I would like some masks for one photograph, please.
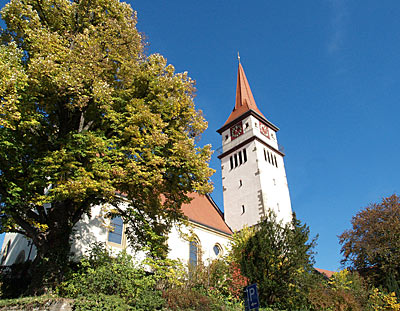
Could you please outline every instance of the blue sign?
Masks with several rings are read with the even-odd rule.
[[[245,311],[249,311],[252,310],[257,311],[259,307],[259,299],[258,295],[257,286],[256,284],[253,284],[246,287],[245,288]]]

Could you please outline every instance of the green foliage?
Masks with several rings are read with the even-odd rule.
[[[396,297],[396,295],[394,292],[387,294],[386,294],[378,289],[375,288],[372,293],[370,297],[371,307],[372,305],[372,310],[377,311],[400,311],[400,303]]]
[[[174,222],[182,220],[181,204],[190,202],[188,194],[194,191],[204,194],[212,189],[209,178],[213,171],[207,166],[211,153],[210,146],[196,148],[196,141],[207,126],[201,112],[194,108],[194,81],[185,73],[175,73],[174,67],[158,54],[145,56],[142,36],[136,28],[136,14],[129,5],[118,0],[95,0],[89,1],[67,0],[13,0],[0,11],[7,28],[0,30],[0,190],[0,232],[19,232],[30,238],[39,252],[34,266],[45,263],[47,269],[34,269],[33,282],[42,287],[44,277],[37,274],[48,273],[48,281],[58,282],[64,273],[60,265],[68,260],[69,238],[74,226],[85,214],[89,214],[93,205],[107,203],[120,214],[128,225],[127,233],[134,247],[149,246],[153,256],[162,257],[166,255],[165,234]],[[115,193],[124,193],[129,206],[123,210],[119,208],[123,199]],[[45,203],[52,207],[45,210]]]
[[[367,284],[361,276],[357,273],[346,270],[342,270],[342,271],[334,273],[330,279],[326,281],[322,281],[314,285],[309,294],[309,300],[311,305],[317,310],[358,310],[363,311],[370,310],[369,291]]]
[[[229,244],[229,249],[228,260],[235,262],[240,264],[243,254],[243,251],[249,239],[254,236],[254,235],[256,231],[256,227],[252,227],[244,226],[241,230],[234,233],[231,240]]]
[[[74,310],[77,311],[117,311],[136,310],[130,306],[125,302],[123,298],[115,295],[108,295],[101,293],[97,294],[93,294],[75,299],[74,304]]]
[[[339,237],[340,243],[342,247],[341,251],[345,257],[341,262],[351,268],[356,270],[368,279],[371,284],[376,287],[382,287],[390,292],[395,291],[398,297],[400,293],[400,197],[396,195],[392,195],[378,203],[371,204],[352,218],[352,229],[344,231]]]
[[[138,266],[133,263],[132,257],[123,252],[119,253],[116,257],[112,257],[108,250],[101,244],[94,244],[89,254],[82,259],[78,267],[67,276],[67,280],[58,287],[57,293],[63,297],[73,298],[75,302],[73,307],[77,310],[116,310],[175,310],[238,311],[242,309],[240,301],[232,296],[230,290],[231,279],[228,263],[223,260],[216,260],[208,266],[198,266],[188,279],[188,269],[178,262],[167,259],[163,260],[147,259],[144,266]],[[151,273],[145,272],[150,269]]]
[[[199,311],[222,311],[221,305],[216,298],[211,297],[197,290],[190,288],[172,288],[167,290],[163,292],[163,297],[166,301],[166,306],[168,310],[185,311],[190,311],[194,310]]]
[[[294,214],[291,223],[283,224],[277,221],[275,215],[271,210],[268,215],[258,226],[257,230],[254,235],[249,238],[243,249],[243,253],[240,262],[243,273],[249,279],[251,283],[257,283],[259,290],[260,301],[262,306],[269,306],[274,308],[289,309],[291,310],[305,308],[307,305],[307,295],[308,289],[314,278],[313,269],[313,254],[312,250],[315,244],[315,239],[309,241],[309,229],[306,225],[302,225]]]
[[[59,294],[66,297],[75,298],[79,305],[80,310],[84,310],[90,306],[95,305],[112,304],[121,309],[125,304],[131,306],[133,310],[154,310],[159,308],[163,305],[164,301],[161,296],[162,292],[156,289],[157,280],[152,274],[146,273],[144,269],[136,266],[131,256],[122,251],[115,257],[111,257],[107,250],[97,245],[88,257],[83,258],[80,263],[78,271],[71,274],[68,280],[60,285],[58,290]]]
[[[27,261],[27,262],[16,264],[6,267],[3,266],[0,272],[0,278],[1,292],[0,297],[3,299],[20,297],[26,291],[30,281],[31,277],[29,273],[29,269],[31,265],[31,261]]]
[[[190,276],[183,286],[206,294],[210,297],[215,298],[221,303],[226,306],[234,306],[241,302],[242,296],[243,288],[247,283],[247,279],[241,275],[239,266],[235,263],[230,262],[224,258],[220,258],[214,260],[207,265],[199,265],[190,271]]]

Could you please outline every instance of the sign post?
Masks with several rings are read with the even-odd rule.
[[[244,288],[245,296],[245,311],[258,311],[259,309],[259,299],[258,295],[257,286],[256,284],[253,284],[248,286]]]

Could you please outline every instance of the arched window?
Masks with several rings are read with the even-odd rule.
[[[122,217],[118,216],[116,216],[111,219],[110,224],[111,229],[110,227],[108,234],[108,242],[114,243],[117,244],[122,245],[123,237],[123,221]]]
[[[199,244],[197,240],[195,239],[189,242],[189,266],[192,267],[196,267],[198,263],[199,255]]]
[[[218,243],[214,245],[213,250],[214,253],[216,257],[220,257],[218,256],[222,255],[222,248]]]

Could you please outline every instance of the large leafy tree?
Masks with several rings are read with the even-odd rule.
[[[301,309],[307,305],[307,295],[309,287],[314,281],[314,277],[317,277],[313,270],[313,248],[316,243],[316,238],[309,240],[309,229],[305,224],[301,224],[294,214],[290,223],[284,223],[277,221],[276,216],[271,210],[265,219],[258,224],[254,235],[247,239],[244,245],[240,261],[243,274],[248,277],[250,283],[257,283],[259,290],[259,295],[262,306],[273,306],[281,309],[296,310]]]
[[[155,256],[165,254],[164,234],[174,221],[182,219],[181,204],[189,201],[187,194],[193,191],[204,193],[211,191],[209,178],[213,171],[207,166],[211,153],[209,145],[199,149],[194,143],[207,125],[201,114],[194,106],[194,82],[184,73],[175,73],[173,65],[167,65],[166,60],[158,54],[145,56],[142,35],[136,30],[136,15],[130,6],[117,0],[12,0],[0,11],[7,27],[1,30],[0,61],[0,188],[1,232],[19,232],[32,240],[38,251],[34,264],[34,283],[41,284],[45,270],[48,281],[58,281],[69,252],[69,239],[74,226],[84,215],[89,214],[93,205],[109,203],[129,224],[132,241],[150,245]],[[122,199],[128,208],[120,209]]]
[[[395,291],[399,296],[400,290],[400,197],[395,194],[387,198],[383,198],[382,202],[370,204],[354,216],[351,222],[352,228],[343,232],[338,238],[342,247],[341,251],[344,257],[342,263],[353,269],[357,270],[363,275],[367,277],[374,286],[382,286],[391,291]]]

